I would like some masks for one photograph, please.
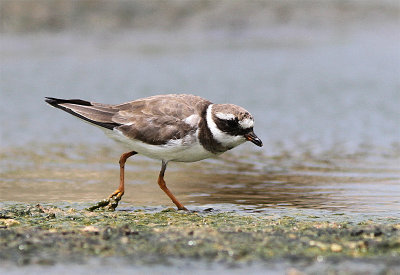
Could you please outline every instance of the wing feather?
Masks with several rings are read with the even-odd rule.
[[[197,96],[191,95],[173,95],[162,95],[145,98],[117,105],[102,104],[75,99],[70,100],[51,98],[47,98],[46,102],[55,107],[63,110],[96,125],[112,130],[117,129],[129,138],[136,139],[149,144],[158,145],[166,144],[170,140],[175,140],[182,139],[188,134],[197,130],[197,123],[188,123],[187,118],[194,115],[200,116],[204,110],[211,102]],[[191,120],[192,122],[197,120]]]
[[[124,124],[116,128],[126,136],[133,139],[137,139],[149,144],[158,145],[166,144],[168,141],[182,139],[187,135],[196,131],[198,125],[185,122],[187,118],[195,114],[200,116],[203,109],[211,103],[208,101],[199,97],[190,95],[163,95],[146,98],[115,106],[120,111],[113,116],[113,122]]]

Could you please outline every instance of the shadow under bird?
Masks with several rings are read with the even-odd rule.
[[[194,162],[221,154],[247,141],[251,142],[258,146],[262,147],[262,142],[255,134],[253,130],[254,122],[253,116],[247,111],[239,106],[231,104],[215,104],[198,96],[182,94],[171,94],[167,95],[158,95],[116,105],[104,104],[75,99],[62,99],[46,97],[45,101],[52,106],[67,112],[79,118],[103,129],[108,136],[127,145],[132,151],[122,154],[119,161],[120,169],[120,185],[108,198],[101,201],[88,209],[93,210],[97,208],[104,207],[112,210],[116,208],[124,193],[124,167],[127,159],[136,154],[141,154],[151,158],[161,160],[162,164],[158,179],[159,186],[169,197],[179,210],[187,210],[168,189],[164,180],[164,174],[169,161],[182,162]]]

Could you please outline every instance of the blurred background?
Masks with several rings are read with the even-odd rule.
[[[350,210],[395,215],[400,208],[400,33],[400,5],[398,0],[356,0],[296,1],[274,0],[254,1],[158,0],[136,1],[0,0],[0,36],[0,76],[1,164],[0,200],[52,200],[89,201],[107,195],[112,191],[118,177],[117,160],[124,149],[119,148],[100,131],[60,111],[49,108],[43,101],[44,96],[81,99],[105,103],[119,103],[157,94],[170,93],[193,93],[217,103],[232,103],[245,107],[256,117],[256,134],[265,142],[262,149],[246,144],[216,160],[210,160],[194,164],[173,164],[167,172],[176,192],[183,202],[191,204],[224,203],[262,208],[276,206]],[[125,195],[125,201],[140,205],[169,203],[154,182],[160,163],[139,157],[140,161],[130,161],[131,179],[135,179],[138,171],[149,170],[130,183],[141,186],[133,188],[149,196]],[[187,183],[195,172],[199,173],[197,182]],[[86,188],[85,197],[79,191]],[[32,188],[38,191],[32,196]]]

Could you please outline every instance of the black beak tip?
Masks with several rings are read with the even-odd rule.
[[[262,141],[261,140],[257,138],[258,139],[253,140],[252,142],[256,145],[260,147],[264,146],[263,145]]]
[[[262,141],[252,132],[246,135],[245,136],[246,139],[256,145],[260,147],[264,146],[263,145]]]

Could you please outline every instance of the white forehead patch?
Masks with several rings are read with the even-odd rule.
[[[247,118],[241,121],[239,121],[239,126],[240,124],[241,128],[246,129],[250,128],[254,126],[254,120],[252,119]]]
[[[219,112],[215,114],[217,118],[218,117],[219,119],[228,120],[234,120],[235,118],[236,117],[232,114],[228,114]]]

